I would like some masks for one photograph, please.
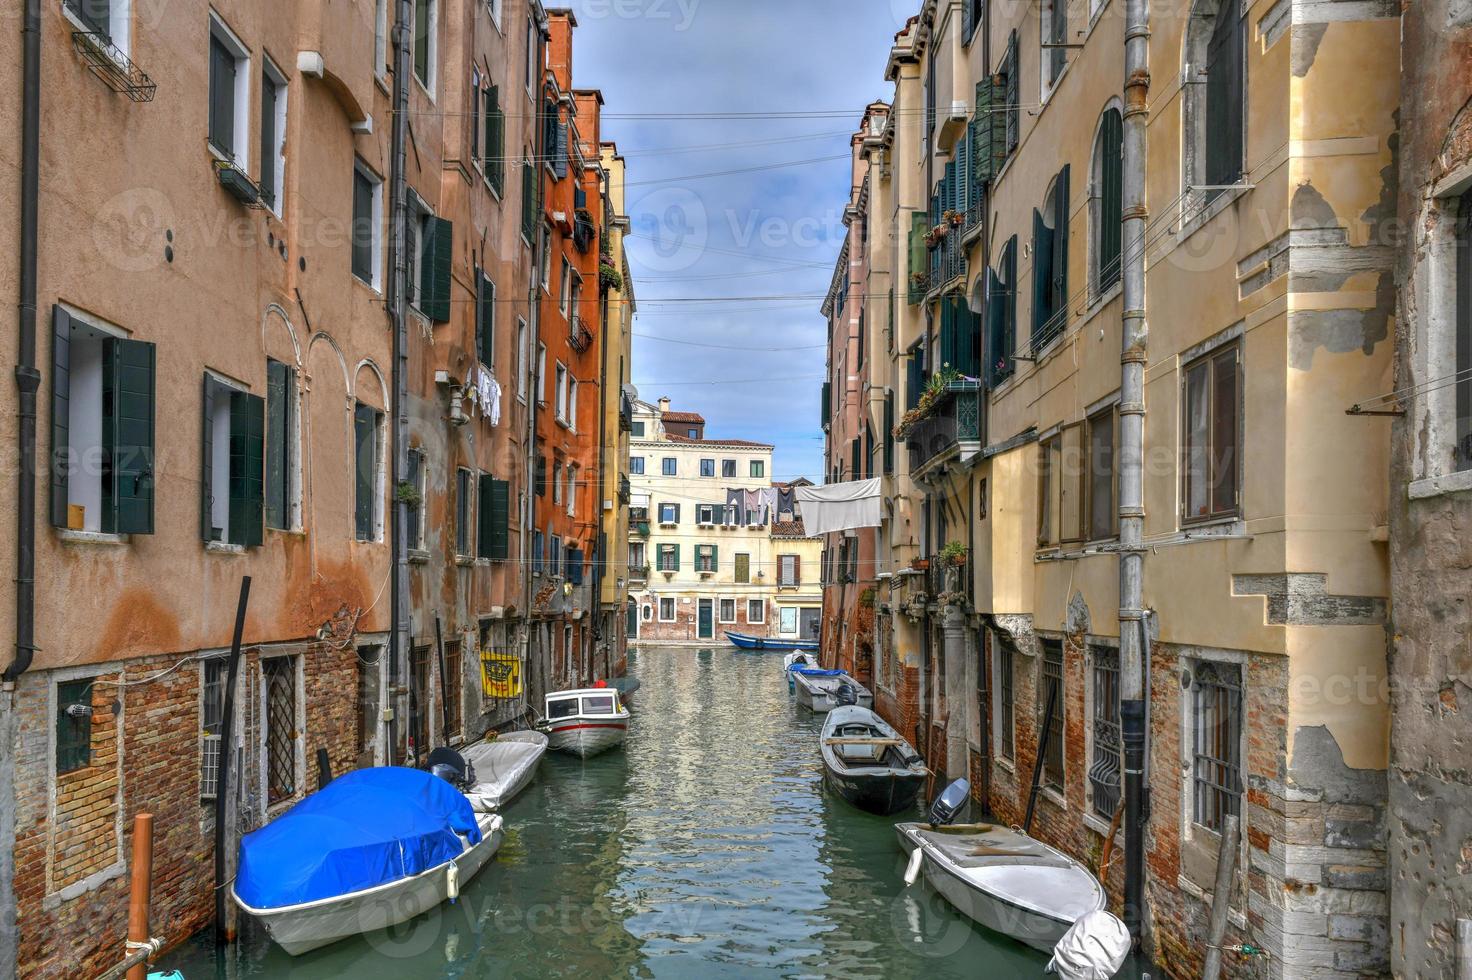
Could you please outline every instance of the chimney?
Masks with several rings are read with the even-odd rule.
[[[670,411],[671,401],[669,397],[661,397],[658,402],[659,408],[662,414]]]

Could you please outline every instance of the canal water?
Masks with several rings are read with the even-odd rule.
[[[641,680],[626,750],[582,761],[549,753],[534,784],[506,810],[506,842],[495,860],[462,890],[461,898],[407,925],[292,958],[251,927],[239,943],[218,957],[206,934],[163,963],[187,977],[401,978],[806,977],[960,978],[1040,976],[1047,958],[1004,937],[985,932],[954,912],[923,880],[906,889],[892,822],[913,817],[879,818],[856,810],[824,788],[817,746],[820,719],[791,702],[779,655],[645,646],[630,652],[630,673]]]

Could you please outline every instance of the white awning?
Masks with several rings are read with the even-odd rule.
[[[796,498],[801,511],[804,528],[808,535],[815,536],[837,531],[880,526],[882,517],[881,479],[874,478],[869,480],[795,488]]]

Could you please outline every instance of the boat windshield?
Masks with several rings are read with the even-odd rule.
[[[614,696],[610,694],[586,697],[582,699],[584,715],[607,715],[616,713]]]
[[[576,716],[579,712],[579,700],[575,697],[558,700],[548,700],[548,718],[554,720]]]

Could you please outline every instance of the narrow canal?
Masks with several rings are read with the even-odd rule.
[[[583,762],[549,753],[534,784],[506,810],[507,841],[495,861],[465,888],[457,905],[446,905],[399,930],[344,942],[297,959],[288,956],[254,929],[220,959],[205,936],[167,961],[189,980],[211,977],[381,978],[624,977],[1039,977],[1046,958],[1005,938],[985,934],[953,910],[922,881],[907,889],[891,820],[860,813],[824,788],[816,742],[821,720],[790,702],[779,656],[742,654],[728,649],[646,648],[630,651],[630,672],[643,682],[634,702],[634,723],[626,749]]]

